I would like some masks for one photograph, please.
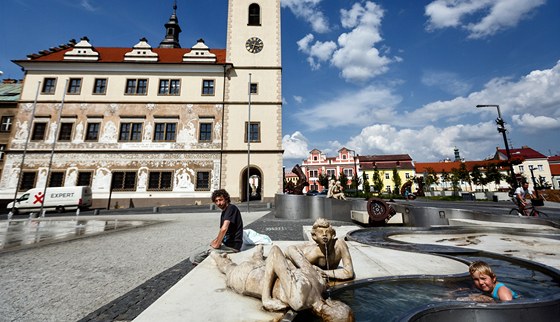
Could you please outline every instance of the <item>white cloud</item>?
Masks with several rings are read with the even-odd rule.
[[[369,86],[361,89],[344,92],[336,97],[300,112],[295,114],[296,118],[305,124],[306,127],[312,131],[328,128],[335,128],[343,126],[354,125],[364,126],[376,122],[388,122],[395,119],[394,108],[402,99],[398,96],[394,95],[390,89],[382,87]]]
[[[438,88],[450,94],[457,95],[463,95],[467,93],[471,89],[471,85],[467,83],[460,79],[458,75],[454,73],[441,71],[425,71],[422,76],[421,81],[425,85]]]
[[[297,131],[290,135],[285,135],[282,140],[282,143],[284,151],[283,158],[286,159],[303,159],[307,158],[309,152],[308,145],[308,140],[301,132]]]
[[[314,39],[314,37],[312,34],[308,34],[297,42],[299,50],[307,54],[308,54],[308,61],[313,70],[316,70],[320,68],[322,62],[328,61],[331,57],[334,51],[338,47],[335,43],[331,41],[326,42],[316,41],[312,46],[311,43]]]
[[[296,102],[301,104],[304,100],[302,96],[300,96],[294,95],[293,98]]]
[[[429,17],[427,28],[428,31],[451,27],[459,27],[465,29],[469,32],[469,38],[482,38],[490,36],[500,31],[516,26],[519,22],[525,18],[536,8],[544,4],[547,0],[470,0],[466,1],[448,0],[436,0],[425,6],[425,15]],[[473,22],[468,22],[470,17],[477,17],[481,15],[484,16],[480,20]]]
[[[90,0],[81,0],[81,6],[88,11],[96,11],[97,9],[92,5]]]
[[[481,146],[491,146],[496,136],[495,125],[492,121],[473,125],[457,125],[441,128],[430,125],[420,129],[402,129],[386,124],[376,124],[364,128],[359,135],[351,138],[346,145],[356,147],[358,153],[363,155],[374,154],[409,154],[414,160],[423,162],[430,161],[442,160],[448,157],[453,157],[453,148],[458,147],[463,158],[477,157]]]
[[[319,5],[323,0],[281,0],[281,7],[288,7],[296,17],[301,18],[309,22],[311,26],[313,31],[319,33],[325,33],[330,31],[329,23],[323,12],[319,10]]]
[[[512,119],[514,124],[518,126],[523,132],[530,133],[536,133],[545,130],[549,129],[551,130],[556,129],[560,129],[560,117],[538,116],[533,115],[528,113],[521,115],[513,115]]]

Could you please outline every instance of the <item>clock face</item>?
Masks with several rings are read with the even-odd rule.
[[[251,53],[258,53],[262,50],[264,45],[262,40],[256,37],[250,37],[246,42],[246,49]]]

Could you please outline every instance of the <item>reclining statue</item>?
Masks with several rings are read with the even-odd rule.
[[[226,285],[239,294],[260,298],[265,309],[273,311],[283,310],[289,308],[298,311],[310,309],[325,321],[354,321],[354,317],[350,307],[339,301],[328,299],[323,299],[322,294],[327,288],[326,283],[318,270],[303,257],[296,257],[294,262],[287,259],[278,246],[273,245],[266,260],[263,255],[263,246],[258,244],[251,259],[238,264],[232,262],[227,254],[212,253],[211,256],[215,261],[220,271],[226,275]]]

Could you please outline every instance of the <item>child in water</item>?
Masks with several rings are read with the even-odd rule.
[[[476,288],[482,291],[485,295],[490,296],[497,301],[510,301],[520,296],[517,293],[510,289],[502,283],[497,282],[497,277],[488,264],[482,261],[474,261],[469,267],[469,272]]]

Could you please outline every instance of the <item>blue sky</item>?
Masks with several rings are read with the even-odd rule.
[[[333,157],[343,145],[362,154],[410,154],[416,162],[438,161],[453,156],[453,148],[459,148],[462,158],[476,161],[491,156],[497,146],[503,149],[503,139],[496,129],[497,108],[474,108],[478,104],[498,104],[507,126],[511,146],[515,148],[527,145],[546,155],[560,154],[560,43],[558,33],[560,29],[560,0],[391,0],[369,1],[343,0],[282,0],[283,116],[283,140],[286,167],[301,162],[314,147]],[[95,47],[131,47],[145,36],[152,46],[157,46],[164,36],[164,24],[170,16],[173,2],[161,0],[2,0],[0,19],[0,68],[3,78],[22,78],[22,72],[10,61],[86,35]],[[182,30],[180,41],[183,47],[190,47],[201,37],[210,48],[225,48],[227,0],[179,0],[177,13]]]

